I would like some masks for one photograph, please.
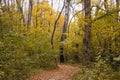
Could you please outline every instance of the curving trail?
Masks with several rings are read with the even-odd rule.
[[[72,76],[76,73],[80,71],[80,69],[81,68],[77,67],[74,66],[61,64],[57,66],[60,68],[49,71],[44,71],[43,73],[32,76],[31,76],[30,80],[71,80]]]

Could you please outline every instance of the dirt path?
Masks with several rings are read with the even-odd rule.
[[[58,64],[59,68],[54,70],[48,71],[44,71],[43,73],[35,75],[30,78],[30,80],[71,80],[72,76],[80,70],[79,67],[77,67],[69,65],[65,65],[61,64],[63,65],[59,65]]]

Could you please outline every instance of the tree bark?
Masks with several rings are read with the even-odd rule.
[[[29,5],[28,14],[27,25],[27,29],[28,31],[30,26],[32,14],[32,0],[29,0]]]
[[[84,0],[85,16],[85,21],[86,23],[84,27],[84,32],[83,45],[83,51],[82,64],[84,67],[89,67],[90,62],[90,58],[89,53],[90,55],[90,45],[91,31],[91,0]]]
[[[18,10],[22,16],[20,20],[23,22],[21,23],[25,25],[25,20],[23,12],[23,7],[21,5],[21,0],[16,0],[17,5],[18,9]]]
[[[64,34],[68,31],[67,30],[69,19],[69,10],[70,0],[65,0],[64,5],[65,3],[65,16],[64,21],[63,30],[61,38],[60,42],[61,40],[61,42],[64,41],[66,38],[66,34]]]
[[[120,1],[118,0],[116,0],[116,9],[119,10],[119,7]],[[119,11],[117,13],[117,22],[119,22],[120,21],[119,18]]]
[[[64,22],[63,29],[61,37],[61,41],[60,39],[61,42],[65,41],[66,37],[66,34],[69,23],[69,10],[70,0],[66,0],[64,1],[65,7],[65,11]],[[60,57],[62,54],[63,58],[65,58],[63,54],[64,54],[64,48],[62,44],[60,47]],[[61,54],[61,52],[62,52],[62,53]],[[61,63],[61,60],[60,61]],[[63,60],[63,62],[64,62],[64,61]]]
[[[58,21],[59,20],[64,8],[64,4],[56,20],[55,21],[53,31],[51,37],[51,44],[54,49],[54,36],[57,25]]]
[[[3,5],[1,4],[2,0],[0,0],[0,5]]]
[[[108,9],[108,5],[107,0],[104,0],[104,7],[106,11]]]

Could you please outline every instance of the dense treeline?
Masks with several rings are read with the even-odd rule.
[[[46,68],[52,68],[56,66],[56,65],[54,62],[54,52],[53,52],[50,44],[50,40],[51,32],[54,21],[56,12],[52,9],[48,3],[43,1],[39,4],[33,6],[32,11],[32,21],[29,22],[32,23],[28,26],[27,20],[25,17],[26,14],[23,15],[23,11],[20,11],[22,7],[18,4],[20,4],[20,2],[16,3],[13,3],[9,5],[3,5],[1,6],[0,15],[0,79],[5,80],[24,80],[30,75],[31,71],[35,69]],[[62,24],[62,20],[61,22],[62,17],[61,15],[58,26],[61,26]],[[16,10],[16,4],[18,7]],[[50,12],[51,10],[52,14],[48,12]],[[50,19],[52,18],[53,20]]]
[[[39,71],[44,68],[56,68],[59,61],[60,56],[62,55],[64,59],[62,62],[76,63],[83,66],[83,71],[79,73],[75,76],[75,80],[104,80],[102,79],[109,80],[119,80],[120,72],[120,31],[119,6],[119,0],[112,1],[114,0],[94,1],[96,0],[63,0],[65,1],[63,5],[62,9],[57,11],[53,9],[54,3],[53,5],[54,0],[50,0],[51,4],[47,0],[43,0],[39,1],[40,0],[31,1],[33,0],[28,0],[28,5],[24,6],[26,0],[0,0],[0,80],[26,80],[35,70]],[[77,6],[78,4],[83,5],[83,9],[81,11],[75,10],[74,6]],[[73,15],[70,13],[73,12]],[[71,17],[69,17],[72,16],[72,20]]]

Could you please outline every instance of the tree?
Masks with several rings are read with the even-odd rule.
[[[119,10],[119,6],[120,2],[119,0],[116,0],[116,6],[117,10]],[[119,11],[117,11],[117,21],[120,21],[119,18]]]
[[[107,11],[108,7],[108,2],[107,1],[109,0],[104,0],[104,7]]]
[[[65,7],[65,12],[64,23],[62,33],[60,42],[61,40],[61,42],[65,41],[66,37],[67,28],[69,24],[69,11],[70,1],[72,0],[66,0],[64,1]],[[64,49],[62,44],[60,47],[60,62],[64,62],[64,58],[63,53]],[[61,60],[61,55],[62,57],[63,60]]]
[[[32,7],[33,5],[32,2],[33,4],[32,0],[29,0],[29,1],[28,14],[27,25],[27,29],[28,31],[30,26],[32,14]]]
[[[70,0],[65,0],[64,5],[65,3],[65,15],[63,28],[61,39],[60,41],[62,42],[63,41],[66,39],[66,33],[68,25],[69,19],[69,12]]]
[[[88,67],[90,63],[90,55],[89,57],[90,51],[90,42],[91,38],[90,40],[91,36],[91,0],[84,0],[85,16],[85,21],[86,23],[84,27],[84,33],[83,46],[83,51],[82,64],[83,66]]]
[[[23,23],[25,26],[25,20],[23,10],[23,6],[22,6],[24,1],[23,0],[21,4],[21,0],[16,0],[17,5],[18,9],[18,13],[19,12],[21,16],[20,21],[22,26]]]

